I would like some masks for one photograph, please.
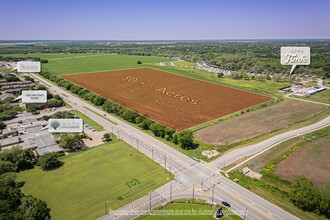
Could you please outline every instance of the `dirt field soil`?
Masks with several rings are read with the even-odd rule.
[[[246,113],[241,115],[195,132],[194,136],[197,139],[210,144],[221,145],[235,143],[240,141],[249,139],[256,136],[279,129],[287,127],[289,124],[304,120],[323,111],[324,107],[310,103],[300,101],[288,100],[275,105],[270,106],[265,108]]]
[[[182,130],[252,106],[270,100],[270,97],[265,96],[232,88],[185,77],[158,70],[147,68],[141,68],[137,69],[132,69],[72,75],[66,75],[62,77],[85,88],[152,119],[176,130]]]
[[[307,144],[300,149],[296,151],[286,159],[279,163],[275,171],[276,174],[291,180],[295,177],[299,175],[304,175],[308,178],[312,180],[314,184],[330,184],[330,136],[329,136],[316,140]]]

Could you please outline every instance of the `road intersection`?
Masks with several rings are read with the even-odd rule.
[[[30,75],[40,82],[47,82],[47,86],[50,91],[59,95],[74,108],[86,115],[116,135],[120,139],[126,142],[162,166],[168,171],[175,175],[174,179],[147,195],[117,210],[112,210],[108,206],[110,213],[99,219],[131,219],[150,209],[150,203],[152,208],[176,198],[201,198],[211,202],[220,203],[224,201],[228,202],[231,206],[232,211],[238,211],[241,217],[247,219],[298,219],[298,218],[239,185],[223,176],[218,172],[223,166],[224,162],[228,165],[243,157],[252,155],[273,146],[277,143],[286,139],[326,126],[330,124],[330,117],[312,125],[280,134],[257,144],[237,150],[220,157],[212,162],[207,163],[196,161],[162,142],[146,133],[108,114],[105,117],[118,124],[111,123],[99,115],[106,115],[103,111],[78,98],[65,90],[48,82],[40,76],[35,74]]]

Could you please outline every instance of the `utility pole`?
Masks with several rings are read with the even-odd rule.
[[[194,204],[194,183],[193,185],[193,199],[192,200]]]
[[[151,213],[151,203],[152,205],[151,200],[151,196],[152,192],[149,193],[149,198],[150,202],[149,200],[149,207]]]
[[[214,197],[214,190],[215,184],[213,184],[212,195],[212,203],[211,203],[213,207]]]
[[[166,171],[166,163],[167,155],[164,155],[165,165],[165,173]]]
[[[154,148],[152,146],[152,160],[153,160]]]
[[[172,199],[172,181],[170,184],[170,203]]]
[[[136,140],[137,142],[137,149],[139,153],[139,144],[138,140]]]
[[[203,190],[203,178],[202,176],[201,186],[202,188],[202,192]]]

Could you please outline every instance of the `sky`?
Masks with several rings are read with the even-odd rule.
[[[1,15],[0,26],[0,40],[191,40],[236,39],[330,39],[330,0],[88,0],[0,0]]]

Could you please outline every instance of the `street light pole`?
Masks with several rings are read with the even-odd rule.
[[[150,192],[149,195],[149,207],[151,213],[151,196],[152,192]]]
[[[167,155],[164,155],[165,163],[165,168],[164,166],[165,169],[165,173],[166,171],[166,163]]]
[[[214,197],[214,190],[215,184],[213,184],[212,195],[212,203],[211,203],[213,207]]]
[[[193,200],[192,200],[194,204],[194,183],[193,185]]]
[[[172,181],[170,184],[170,203],[172,199]]]
[[[203,190],[203,178],[202,176],[201,188],[202,186],[202,192]]]

